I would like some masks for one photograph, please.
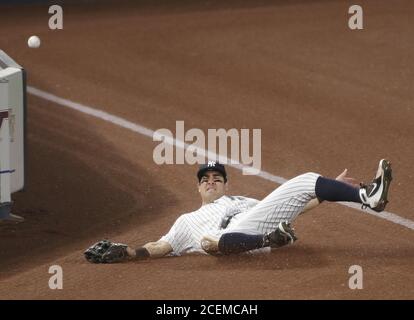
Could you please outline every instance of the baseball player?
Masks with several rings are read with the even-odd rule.
[[[375,177],[369,185],[357,184],[355,179],[348,177],[346,168],[336,179],[326,178],[317,173],[309,172],[298,176],[286,182],[277,188],[261,201],[243,196],[232,196],[226,195],[227,187],[227,174],[224,166],[216,161],[210,161],[200,167],[197,173],[198,187],[202,202],[201,208],[193,212],[182,214],[175,222],[169,231],[156,242],[150,242],[141,247],[135,249],[123,244],[103,240],[88,248],[84,253],[87,260],[96,263],[108,263],[117,262],[129,259],[142,259],[163,257],[167,255],[181,255],[191,253],[197,253],[219,255],[225,255],[249,251],[268,250],[293,243],[297,239],[291,224],[300,214],[314,208],[324,201],[342,201],[355,202],[379,212],[384,210],[387,203],[388,192],[392,177],[391,163],[384,159],[379,162],[378,170]]]

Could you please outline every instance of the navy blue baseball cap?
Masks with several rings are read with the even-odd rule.
[[[227,174],[224,165],[223,165],[216,161],[209,161],[207,162],[209,163],[200,165],[197,175],[199,183],[200,182],[202,177],[204,176],[207,171],[216,171],[220,173],[223,177],[225,182],[227,182]]]

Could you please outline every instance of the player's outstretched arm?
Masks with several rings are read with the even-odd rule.
[[[138,249],[134,249],[123,243],[115,243],[105,239],[96,243],[87,249],[84,253],[86,259],[92,263],[115,263],[135,259],[157,258],[162,257],[173,251],[171,245],[167,242],[163,241],[151,242],[146,244]]]
[[[137,249],[134,249],[130,247],[127,247],[127,250],[128,256],[134,259],[158,258],[163,257],[173,251],[173,250],[171,246],[168,242],[162,241],[158,241],[156,242],[152,242],[148,243],[141,247]]]

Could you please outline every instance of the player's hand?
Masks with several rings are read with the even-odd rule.
[[[351,177],[348,177],[347,174],[347,169],[345,169],[340,175],[336,177],[336,180],[339,181],[346,183],[354,187],[359,187],[359,184],[357,180]]]

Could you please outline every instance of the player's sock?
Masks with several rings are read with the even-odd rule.
[[[219,250],[221,253],[226,255],[231,254],[235,254],[240,253],[251,250],[262,248],[264,243],[263,235],[252,235],[241,233],[234,232],[236,233],[226,233],[221,236],[218,244]]]
[[[359,194],[359,188],[354,187],[346,183],[332,179],[319,176],[316,182],[315,189],[316,196],[320,199],[328,201],[344,201],[351,202],[362,203]]]

